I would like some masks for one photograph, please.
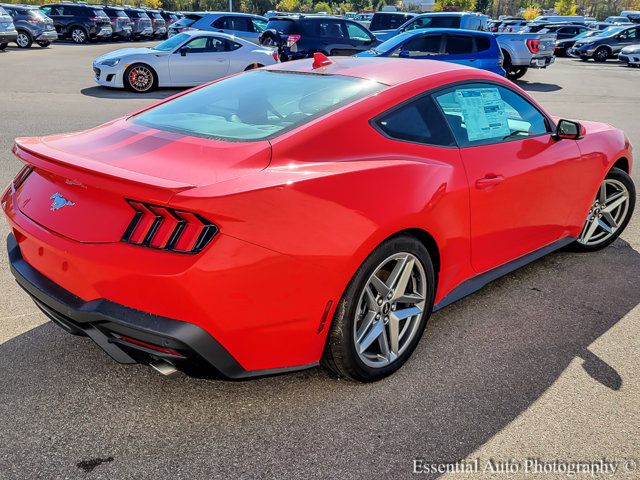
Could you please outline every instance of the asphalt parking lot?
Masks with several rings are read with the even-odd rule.
[[[543,461],[623,461],[615,478],[640,478],[640,350],[640,221],[637,213],[623,236],[606,250],[592,254],[555,253],[518,271],[434,315],[415,354],[398,373],[378,383],[365,385],[339,380],[319,369],[258,380],[235,382],[194,379],[181,375],[165,379],[147,367],[117,365],[87,339],[69,336],[46,319],[14,282],[3,253],[0,259],[0,479],[68,478],[72,479],[337,478],[401,478],[411,476],[414,459],[441,462],[478,458],[481,464],[537,458]],[[21,165],[10,153],[13,138],[87,129],[175,92],[164,89],[145,96],[103,89],[93,85],[91,62],[97,55],[122,46],[57,44],[48,49],[0,51],[0,184],[7,185]],[[611,62],[602,65],[560,58],[549,70],[530,71],[520,83],[555,116],[605,121],[625,130],[633,143],[640,147],[640,71]],[[4,239],[9,231],[4,221],[0,233]],[[640,186],[637,166],[633,177]],[[488,471],[472,477],[489,477]]]

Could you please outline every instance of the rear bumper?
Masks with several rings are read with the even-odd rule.
[[[15,42],[17,39],[17,31],[13,30],[14,31],[6,32],[7,31],[0,32],[0,43],[4,43]]]
[[[545,57],[535,57],[531,59],[530,66],[532,68],[545,68],[554,63],[555,61],[555,56],[547,56]]]
[[[43,32],[39,35],[35,37],[36,42],[37,41],[44,41],[53,42],[57,40],[58,40],[58,36],[57,31],[54,30],[50,31],[45,31]]]
[[[245,370],[227,350],[206,331],[197,325],[141,311],[104,299],[84,301],[40,273],[24,259],[14,235],[10,234],[7,239],[7,246],[11,271],[17,282],[32,298],[38,307],[55,323],[69,333],[88,336],[117,362],[126,364],[137,363],[149,363],[160,358],[167,361],[186,371],[193,366],[211,366],[226,377],[234,379],[275,374],[307,368],[315,365],[252,371]],[[158,346],[159,350],[148,346]]]

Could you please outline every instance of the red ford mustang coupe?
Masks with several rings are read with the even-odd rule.
[[[629,176],[632,162],[631,144],[622,132],[606,124],[553,119],[521,89],[494,74],[449,63],[376,58],[316,57],[239,74],[179,95],[91,130],[47,137],[16,139],[14,153],[26,164],[2,196],[2,206],[12,229],[7,243],[13,275],[45,314],[69,333],[88,336],[119,363],[147,363],[163,373],[207,367],[233,379],[324,365],[338,374],[361,381],[377,380],[397,370],[414,351],[430,314],[507,273],[563,246],[586,252],[601,249],[616,239],[628,223],[635,204],[635,188]]]

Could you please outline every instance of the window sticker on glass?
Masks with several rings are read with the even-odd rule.
[[[497,88],[488,87],[490,88],[482,88],[455,90],[455,98],[461,110],[462,115],[466,128],[469,142],[477,141],[499,137],[509,136],[510,131],[504,103]]]

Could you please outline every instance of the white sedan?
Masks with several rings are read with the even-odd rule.
[[[192,31],[178,34],[151,48],[127,48],[114,51],[95,59],[93,63],[96,84],[107,87],[125,88],[138,93],[148,92],[157,87],[187,87],[199,85],[225,76],[247,70],[277,63],[277,53],[271,48],[262,47],[238,37],[218,32]]]

